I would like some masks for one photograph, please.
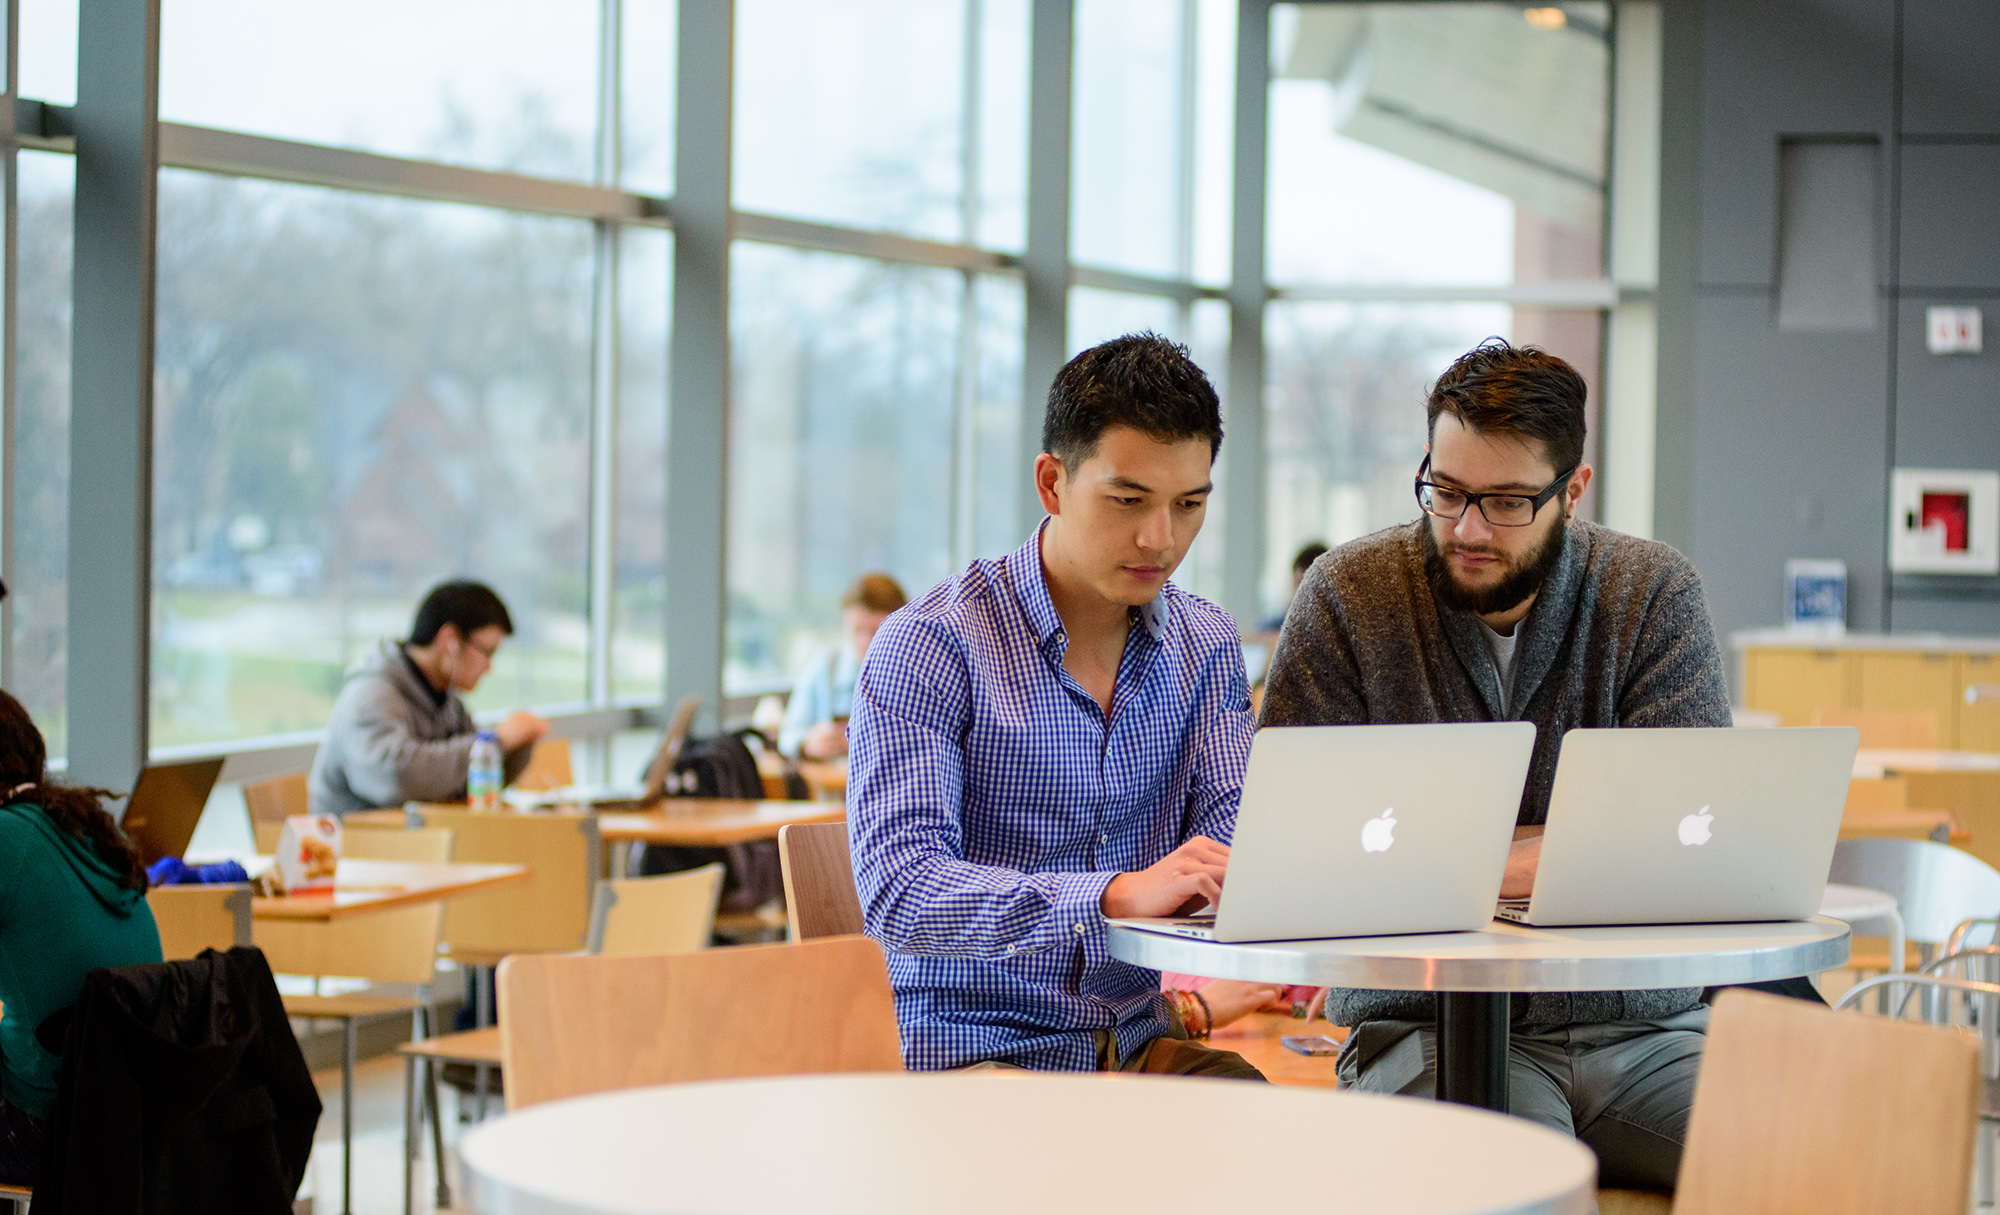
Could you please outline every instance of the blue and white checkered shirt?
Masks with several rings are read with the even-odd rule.
[[[1043,582],[1039,532],[1002,560],[982,560],[886,620],[867,651],[853,705],[848,803],[852,853],[867,932],[886,948],[907,1066],[920,1071],[1000,1059],[1031,1068],[1088,1070],[1096,1066],[1095,1030],[1114,1029],[1121,1058],[1166,1032],[1168,1013],[1156,972],[1117,961],[1108,954],[1100,896],[1115,875],[1147,868],[1196,834],[1231,839],[1253,728],[1238,630],[1223,610],[1168,583],[1137,615],[1120,663],[1110,715],[1061,667],[1068,640]]]

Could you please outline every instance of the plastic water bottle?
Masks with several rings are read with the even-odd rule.
[[[471,747],[468,777],[468,803],[471,810],[477,812],[498,812],[501,808],[501,792],[504,775],[501,749],[496,734],[489,730],[479,730]]]

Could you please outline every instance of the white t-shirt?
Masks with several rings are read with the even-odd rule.
[[[1480,625],[1498,670],[1500,688],[1502,695],[1502,711],[1505,716],[1512,717],[1512,697],[1511,686],[1516,644],[1518,637],[1518,625],[1514,633],[1503,636],[1481,621]]]

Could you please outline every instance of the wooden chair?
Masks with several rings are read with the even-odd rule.
[[[1969,1205],[1979,1068],[1979,1043],[1963,1033],[1893,1019],[1836,1013],[1801,1001],[1730,989],[1719,995],[1707,1038],[1673,1210],[1678,1215],[1757,1213],[1829,1215],[1893,1210],[1904,1215],[1963,1215]]]
[[[444,904],[433,902],[371,914],[357,919],[326,921],[266,920],[255,923],[254,939],[276,973],[364,978],[372,983],[404,984],[427,990],[434,980]],[[356,993],[340,995],[285,995],[282,999],[288,1017],[339,1023],[342,1034],[343,1215],[351,1211],[353,1074],[359,1023],[386,1015],[410,1014],[413,1038],[428,1038],[436,1027],[428,990],[421,998]],[[345,852],[355,857],[444,863],[454,851],[450,830],[360,831],[342,841]],[[435,1108],[435,1086],[428,1095]]]
[[[586,946],[594,888],[601,865],[601,842],[595,817],[585,814],[546,814],[476,813],[460,806],[414,806],[410,813],[423,826],[448,828],[452,834],[452,860],[459,862],[527,864],[531,872],[528,883],[453,900],[446,906],[442,935],[453,959],[466,966],[489,966],[512,952],[574,952]]]
[[[525,791],[547,791],[570,786],[575,784],[570,746],[567,739],[544,739],[534,745],[528,765],[512,784],[513,788]]]
[[[526,864],[531,871],[527,884],[453,900],[445,907],[442,935],[452,960],[473,972],[475,1027],[484,1028],[493,1022],[492,967],[510,954],[576,952],[586,947],[596,884],[602,871],[601,837],[593,814],[549,814],[475,813],[462,806],[412,806],[409,817],[428,826],[451,828],[454,862]],[[478,1115],[485,1115],[490,1068],[475,1067]]]
[[[863,916],[853,875],[846,823],[787,825],[780,830],[778,841],[790,939],[795,942],[830,936],[862,934]]]
[[[243,794],[248,811],[258,852],[267,855],[275,851],[286,818],[310,813],[307,773],[299,772],[243,786]]]
[[[253,943],[250,887],[244,884],[154,886],[145,895],[158,927],[164,960],[192,959],[208,948],[223,950]]]
[[[1853,726],[1860,731],[1860,747],[1870,749],[1906,749],[1933,750],[1939,747],[1940,731],[1936,711],[1896,712],[1861,710],[1837,710],[1815,709],[1810,720],[1814,726]]]
[[[840,937],[802,943],[718,949],[678,955],[633,957],[516,955],[498,969],[502,1055],[509,1110],[570,1096],[637,1086],[737,1077],[903,1069],[886,965],[877,945],[863,937]]]
[[[726,867],[717,863],[682,872],[643,878],[601,881],[596,888],[587,944],[589,953],[616,956],[681,953],[707,948],[710,942]]]

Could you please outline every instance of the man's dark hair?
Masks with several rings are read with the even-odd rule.
[[[461,637],[468,637],[481,628],[497,625],[509,636],[514,630],[508,610],[497,594],[484,584],[467,581],[451,581],[434,586],[426,595],[416,613],[409,640],[412,645],[426,646],[434,642],[440,629],[447,624],[454,625]]]
[[[1434,441],[1437,418],[1449,412],[1470,430],[1484,434],[1501,434],[1540,440],[1558,474],[1580,465],[1584,456],[1586,383],[1568,362],[1534,346],[1515,348],[1502,338],[1490,337],[1454,361],[1432,386],[1426,403],[1428,432]]]
[[[1314,541],[1305,545],[1296,553],[1291,566],[1294,575],[1301,575],[1310,568],[1319,557],[1325,555],[1329,550],[1328,546],[1322,542]]]
[[[1057,457],[1069,473],[1094,455],[1104,430],[1117,425],[1128,426],[1164,443],[1206,438],[1214,460],[1223,436],[1218,396],[1205,373],[1192,361],[1188,349],[1149,331],[1116,338],[1081,352],[1058,372],[1049,391],[1043,430],[1043,450]]]

